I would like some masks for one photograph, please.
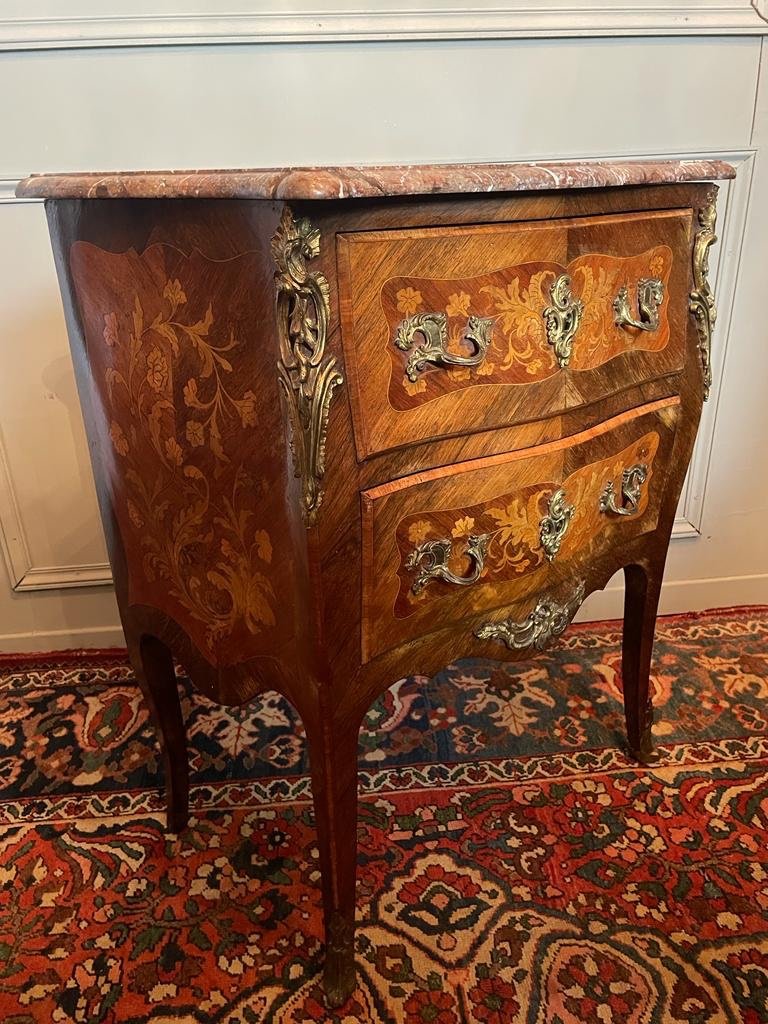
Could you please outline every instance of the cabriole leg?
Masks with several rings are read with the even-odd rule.
[[[307,728],[313,792],[322,877],[326,948],[323,984],[328,1005],[333,1008],[339,1007],[349,998],[355,987],[354,935],[355,931],[355,895],[357,844],[357,767],[358,730],[354,725],[322,724],[319,715],[316,722]]]
[[[631,756],[642,764],[655,764],[660,757],[654,749],[652,736],[653,708],[649,688],[650,671],[657,611],[659,601],[663,569],[649,570],[639,564],[625,567],[625,597],[622,660],[622,677],[628,744]]]
[[[144,636],[138,644],[129,643],[129,651],[136,676],[150,710],[151,718],[158,732],[164,762],[167,811],[167,827],[170,832],[178,833],[186,827],[189,814],[189,774],[186,733],[172,656],[166,645],[154,637]]]

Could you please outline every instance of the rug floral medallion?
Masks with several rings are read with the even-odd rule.
[[[221,709],[184,687],[193,777],[191,828],[179,836],[165,834],[157,744],[128,665],[119,654],[8,661],[0,667],[0,1020],[8,1024],[179,1024],[586,1024],[762,1024],[768,1020],[768,609],[741,609],[659,620],[653,680],[661,763],[653,768],[634,767],[623,751],[619,631],[616,624],[576,626],[549,652],[516,667],[467,660],[433,677],[401,680],[371,709],[360,738],[357,992],[342,1010],[327,1012],[319,985],[322,945],[318,863],[302,726],[289,706],[272,693],[242,709]]]

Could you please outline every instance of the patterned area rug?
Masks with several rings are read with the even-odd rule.
[[[653,769],[634,767],[622,753],[623,721],[619,687],[620,637],[616,624],[572,628],[553,651],[514,668],[478,660],[453,665],[436,677],[401,680],[370,712],[360,741],[361,795],[358,906],[359,992],[341,1011],[326,1013],[318,985],[321,943],[317,858],[302,728],[289,706],[272,694],[237,712],[218,708],[184,687],[192,754],[194,818],[182,837],[164,835],[156,742],[125,661],[118,654],[0,663],[0,1019],[9,1024],[35,1022],[243,1024],[316,1022],[438,1024],[696,1024],[768,1021],[768,609],[742,609],[659,621],[653,691],[664,763]]]

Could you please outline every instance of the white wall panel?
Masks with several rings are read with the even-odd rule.
[[[750,140],[760,41],[755,38],[548,40],[184,48],[0,53],[0,95],[16,97],[4,113],[1,177],[16,177],[34,170],[227,167],[313,163],[530,159],[555,157],[742,149]],[[717,88],[706,89],[710,69],[716,69]]]
[[[694,528],[673,544],[663,602],[667,610],[768,599],[768,531],[758,529],[768,513],[768,474],[757,472],[768,439],[767,404],[761,395],[768,373],[759,261],[768,266],[764,96],[753,136],[761,45],[758,35],[660,38],[481,40],[369,43],[16,50],[0,53],[0,95],[14,99],[4,107],[0,178],[15,179],[31,171],[326,163],[723,155],[739,162],[740,175],[721,203],[722,258],[713,258],[721,316],[716,335],[715,370],[724,374],[707,412],[695,470],[682,512]],[[0,337],[0,424],[7,474],[0,459],[0,515],[11,576],[25,565],[33,586],[102,576],[104,553],[41,205],[0,203],[0,305],[5,331]],[[121,634],[110,587],[19,593],[0,585],[0,650],[115,643]],[[588,601],[584,616],[619,614],[621,593],[615,588]],[[136,17],[205,11],[201,3],[135,5]],[[701,4],[702,15],[725,18],[745,14],[744,3]],[[51,7],[40,1],[3,9],[28,21]],[[83,1],[69,11],[97,18],[102,5]],[[0,47],[7,24],[0,18]]]

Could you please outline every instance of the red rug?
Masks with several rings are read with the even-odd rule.
[[[619,688],[620,636],[615,624],[573,628],[554,650],[516,668],[476,661],[453,665],[435,678],[402,680],[372,709],[360,738],[359,993],[336,1015],[325,1012],[317,981],[322,952],[317,860],[302,730],[290,708],[273,694],[238,711],[217,708],[185,687],[193,773],[193,822],[182,837],[165,837],[155,739],[122,654],[0,661],[0,1019],[4,1022],[186,1022],[204,1024],[328,1021],[424,1024],[693,1024],[768,1021],[768,609],[741,609],[660,620],[653,679],[663,763],[652,770],[633,766],[621,750],[623,727]]]

